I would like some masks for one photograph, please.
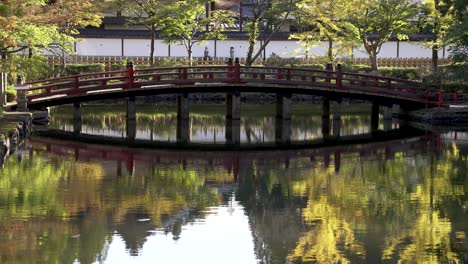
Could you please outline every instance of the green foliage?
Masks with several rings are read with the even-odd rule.
[[[45,57],[41,56],[23,57],[15,55],[12,55],[0,65],[0,71],[7,72],[9,77],[8,83],[15,84],[18,75],[22,75],[26,81],[34,80],[43,79],[50,77],[51,73],[50,67]]]
[[[284,67],[285,66],[291,65],[295,65],[299,64],[300,61],[298,59],[294,58],[283,58],[276,54],[277,53],[272,53],[268,59],[264,62],[264,66]]]
[[[16,90],[8,89],[7,88],[6,94],[7,102],[12,102],[16,101],[17,96],[16,95]]]
[[[378,71],[380,73],[384,76],[389,77],[404,79],[411,80],[419,80],[420,76],[417,68],[411,67],[380,67]]]
[[[178,1],[169,7],[168,16],[162,20],[161,36],[168,43],[179,43],[186,48],[189,61],[189,64],[192,65],[192,49],[195,44],[203,44],[204,41],[212,39],[225,39],[224,30],[224,25],[232,26],[234,23],[234,13],[226,10],[220,10],[212,11],[209,17],[205,17],[205,7],[207,3],[211,3],[211,1],[203,0],[198,0],[194,1]]]
[[[324,64],[300,64],[298,65],[294,65],[294,67],[303,68],[318,70],[325,70],[325,68],[326,68]],[[291,67],[293,66],[292,64]]]
[[[355,0],[353,7],[356,11],[351,13],[350,20],[357,29],[362,43],[369,56],[372,70],[377,70],[377,56],[383,44],[394,34],[401,40],[407,38],[406,35],[415,29],[411,21],[415,16],[417,11],[416,5],[410,0]]]
[[[105,71],[105,64],[101,63],[95,63],[93,64],[69,64],[66,66],[66,70],[65,74],[68,75],[73,75],[87,73],[97,72],[101,72]]]
[[[450,55],[451,59],[457,62],[464,62],[468,61],[468,10],[466,10],[466,3],[465,5],[465,11],[460,12],[459,19],[455,21],[455,22],[448,30],[448,37],[449,41],[448,42],[452,45],[449,47]]]
[[[366,65],[359,64],[355,64],[343,63],[342,66],[343,71],[361,73],[370,73],[372,70],[370,66]]]

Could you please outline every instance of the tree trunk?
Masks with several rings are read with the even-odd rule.
[[[187,49],[188,54],[189,66],[192,66],[193,64],[192,50],[192,46],[190,44]]]
[[[331,38],[328,38],[328,55],[329,63],[333,63],[334,59],[333,61],[333,42]]]
[[[432,73],[435,74],[438,72],[438,47],[437,45],[433,45],[432,48]]]
[[[377,58],[377,54],[375,52],[371,52],[370,54],[369,52],[369,59],[371,67],[372,72],[373,71],[377,71],[378,69]]]
[[[149,60],[151,67],[154,67],[154,62],[155,44],[155,34],[156,26],[153,24],[151,27],[151,35],[150,52],[150,56]]]
[[[257,39],[259,35],[259,22],[257,18],[256,20],[252,21],[250,25],[247,27],[248,35],[248,41],[249,45],[246,60],[246,66],[250,66],[253,64],[254,60],[252,57],[256,42]]]

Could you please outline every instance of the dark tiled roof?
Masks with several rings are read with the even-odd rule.
[[[108,38],[149,38],[151,33],[147,30],[120,29],[111,30],[109,29],[81,29],[80,32],[79,37],[85,37]],[[228,39],[239,40],[246,40],[247,36],[245,32],[233,31],[226,31],[225,34]],[[409,34],[409,39],[413,41],[418,41],[425,40],[434,38],[432,34]],[[290,33],[288,32],[280,32],[274,35],[273,40],[288,40]],[[389,41],[395,41],[397,40],[396,36],[392,36]],[[261,34],[259,40],[266,37],[266,34]],[[159,38],[159,32],[156,32],[156,37]]]

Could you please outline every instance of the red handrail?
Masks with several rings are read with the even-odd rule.
[[[188,85],[198,82],[221,82],[233,84],[252,83],[264,83],[272,85],[280,85],[293,88],[300,86],[320,87],[324,89],[373,94],[377,96],[383,96],[396,97],[425,103],[429,106],[464,103],[468,102],[468,95],[463,92],[459,92],[447,94],[440,90],[435,94],[432,87],[426,88],[419,82],[411,81],[395,78],[355,73],[343,72],[340,68],[336,71],[318,70],[303,68],[276,67],[242,66],[237,63],[223,66],[217,66],[209,65],[189,67],[165,67],[142,69],[134,69],[133,65],[124,71],[111,71],[81,74],[28,82],[32,86],[27,95],[28,100],[44,98],[55,95],[67,96],[85,94],[91,91],[104,91],[117,88],[126,89],[137,89],[144,86],[163,84]]]

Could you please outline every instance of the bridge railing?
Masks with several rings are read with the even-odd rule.
[[[242,66],[238,63],[231,62],[226,65],[209,65],[190,67],[169,67],[142,69],[134,69],[133,64],[129,63],[125,71],[110,71],[68,76],[30,82],[31,87],[27,92],[27,98],[29,102],[43,98],[70,96],[117,90],[134,89],[156,85],[188,85],[196,83],[225,83],[229,84],[260,83],[278,85],[288,88],[306,88],[311,87],[332,90],[348,90],[367,94],[391,96],[422,101],[426,101],[427,105],[440,105],[444,103],[455,101],[468,101],[466,93],[445,94],[431,88],[426,89],[418,82],[373,75],[343,72],[339,66],[336,71],[326,70],[318,70],[303,68],[289,68],[250,66]]]

